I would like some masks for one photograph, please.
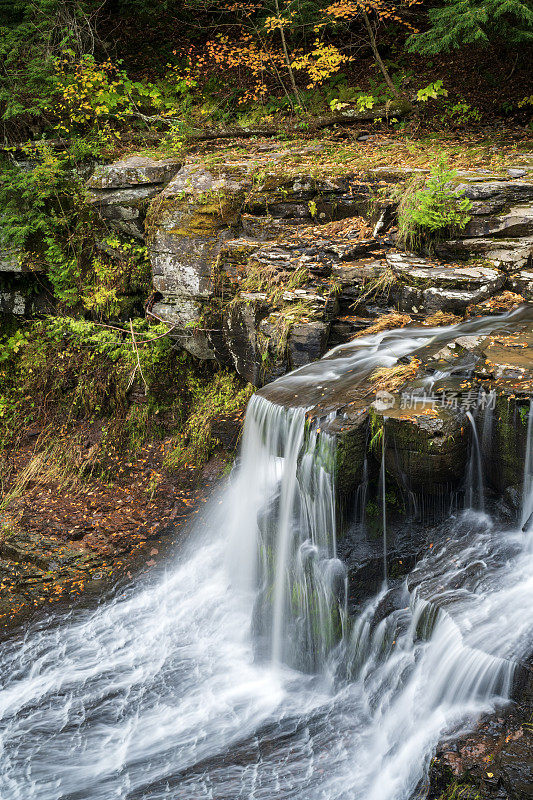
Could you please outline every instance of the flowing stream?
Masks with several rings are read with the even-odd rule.
[[[505,328],[510,317],[496,317],[449,329],[403,330],[366,337],[274,383],[273,389],[252,398],[247,414],[240,464],[166,572],[116,594],[97,608],[58,613],[31,625],[0,646],[0,800],[123,800],[169,798],[179,800],[410,800],[422,783],[435,746],[443,734],[458,733],[482,712],[496,707],[508,699],[516,661],[529,655],[533,640],[533,532],[521,532],[533,510],[533,409],[530,414],[521,526],[505,530],[481,510],[468,509],[449,520],[444,543],[432,551],[397,590],[401,600],[389,614],[381,612],[386,586],[353,617],[347,611],[347,571],[337,554],[333,439],[307,420],[306,409],[321,403],[326,421],[340,387],[363,382],[376,366],[388,366],[432,341]],[[450,615],[427,597],[452,595],[456,586],[461,589]],[[288,407],[273,398],[292,399]]]

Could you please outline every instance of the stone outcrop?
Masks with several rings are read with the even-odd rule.
[[[394,295],[400,311],[424,312],[430,314],[440,310],[462,315],[469,305],[480,302],[496,294],[506,284],[506,276],[503,271],[491,266],[463,266],[459,264],[437,264],[428,260],[397,252],[387,253],[386,260],[397,279]]]
[[[40,267],[34,265],[31,270],[27,266],[22,251],[12,246],[2,231],[2,218],[0,213],[0,313],[21,317],[29,316],[45,309],[46,305],[46,298],[43,292],[36,287],[32,274],[43,271]]]
[[[472,201],[471,219],[461,235],[439,243],[435,258],[424,258],[399,250],[395,241],[395,218],[399,189],[406,180],[425,171],[406,168],[371,168],[364,174],[353,174],[339,166],[339,174],[331,174],[322,144],[298,146],[266,141],[255,146],[253,156],[234,150],[189,157],[184,164],[179,158],[158,159],[137,155],[95,169],[87,182],[88,200],[119,238],[134,237],[146,244],[152,267],[153,294],[148,309],[153,316],[171,324],[177,341],[198,358],[221,361],[258,386],[291,369],[305,365],[373,323],[376,318],[393,309],[410,314],[414,321],[440,311],[461,316],[507,289],[528,300],[533,299],[533,182],[526,156],[503,176],[477,170],[458,173],[457,190]],[[4,291],[2,306],[24,314],[29,310],[18,294]],[[6,246],[1,253],[2,272],[15,274],[20,261]],[[306,169],[298,170],[298,158],[306,159]],[[316,169],[309,170],[309,158],[316,158]]]
[[[143,156],[133,156],[107,165],[98,167],[87,182],[88,200],[108,223],[121,233],[140,239],[144,239],[144,222],[149,202],[158,195],[180,168],[180,162],[174,159],[158,160]]]
[[[189,164],[182,167],[171,182],[152,205],[147,223],[146,239],[151,259],[154,289],[161,298],[152,311],[161,318],[180,326],[183,345],[199,358],[215,358],[215,354],[202,328],[202,313],[205,302],[214,296],[216,264],[224,241],[231,237],[244,198],[245,184],[239,173],[222,172],[216,176],[201,164]]]
[[[376,316],[395,308],[419,317],[441,311],[458,315],[508,289],[528,299],[531,295],[531,256],[533,249],[533,186],[525,169],[504,177],[476,172],[459,174],[458,190],[472,200],[472,219],[460,237],[439,244],[439,260],[423,258],[393,248],[394,205],[386,200],[388,190],[413,175],[412,169],[370,170],[366,176],[344,175],[325,178],[302,174],[293,176],[282,173],[283,150],[271,143],[252,159],[191,158],[177,173],[161,194],[152,201],[146,232],[157,298],[152,312],[173,325],[181,343],[195,355],[228,364],[257,386],[291,369],[309,362],[371,323]]]

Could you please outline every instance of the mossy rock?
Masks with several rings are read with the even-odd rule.
[[[406,411],[391,409],[382,418],[385,440],[385,462],[387,474],[392,477],[399,487],[415,492],[422,491],[429,494],[440,494],[443,487],[457,486],[464,477],[467,460],[470,437],[469,425],[464,412],[444,409],[435,409],[428,413],[428,409],[410,409]]]
[[[521,495],[522,488],[527,440],[529,405],[529,401],[519,398],[503,394],[497,396],[493,419],[490,439],[487,443],[487,452],[483,454],[488,462],[487,476],[491,486],[500,493],[509,492],[510,489]]]
[[[335,437],[335,482],[336,490],[341,502],[355,493],[363,478],[363,471],[368,438],[368,427],[369,417],[365,409],[359,412],[349,412],[337,418],[324,429],[331,435]]]
[[[231,236],[232,228],[238,221],[246,184],[226,175],[217,177],[204,168],[200,162],[184,166],[161,194],[152,204],[146,219],[146,238],[152,266],[155,289],[163,294],[178,294],[197,297],[212,296],[214,289],[214,268],[224,240]]]

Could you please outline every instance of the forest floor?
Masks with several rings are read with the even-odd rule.
[[[153,568],[179,538],[185,526],[203,506],[227,468],[227,460],[215,455],[202,469],[184,468],[171,475],[163,467],[164,457],[171,440],[150,442],[134,456],[126,455],[117,460],[113,481],[96,477],[65,485],[51,477],[37,475],[25,482],[23,490],[12,497],[6,509],[0,512],[0,629],[8,629],[40,607],[74,598],[87,589],[100,590],[120,579],[132,579],[137,573]],[[13,487],[34,456],[34,434],[9,454],[11,481]]]

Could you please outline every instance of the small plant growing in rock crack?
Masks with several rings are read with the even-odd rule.
[[[380,455],[382,450],[384,437],[384,430],[383,421],[375,416],[372,416],[371,423],[369,450],[376,455]]]
[[[398,241],[413,251],[427,250],[431,252],[436,242],[464,228],[470,219],[471,201],[455,189],[452,182],[456,177],[455,171],[448,169],[446,161],[442,160],[431,169],[429,178],[421,185],[420,178],[414,178],[407,187],[400,201],[398,212]]]

